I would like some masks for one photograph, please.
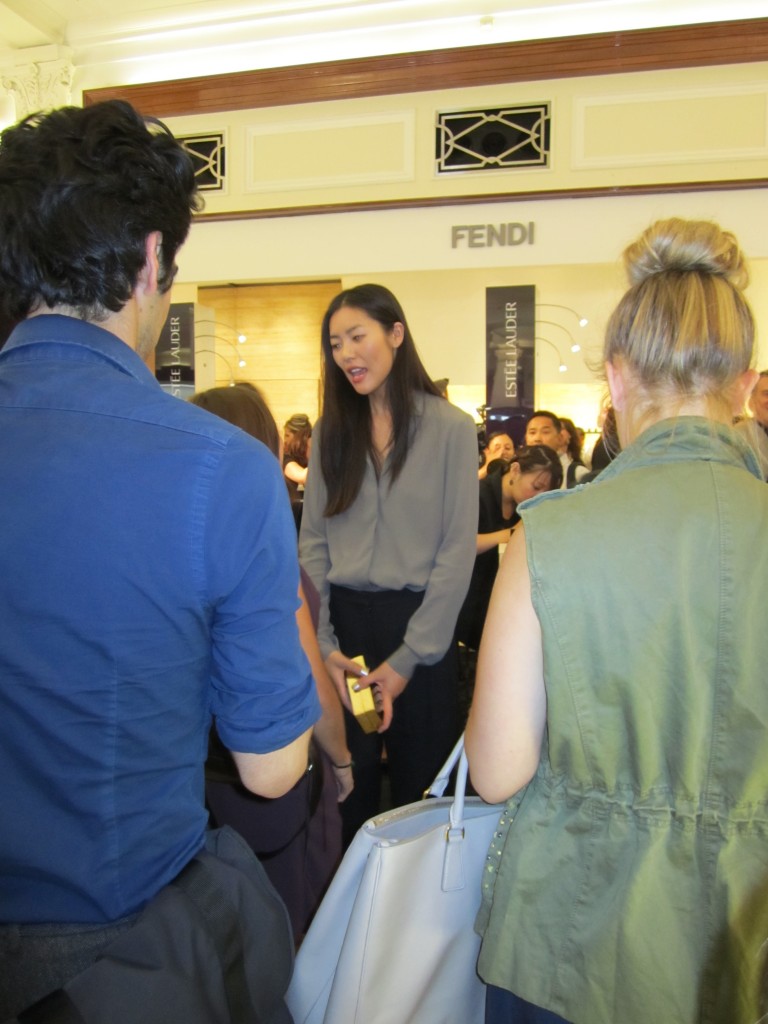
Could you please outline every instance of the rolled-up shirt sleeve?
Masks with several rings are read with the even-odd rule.
[[[210,500],[201,507],[207,507],[205,570],[211,621],[211,707],[222,742],[230,749],[246,753],[268,753],[287,745],[310,728],[321,712],[309,665],[300,645],[295,615],[298,604],[298,562],[295,526],[279,464],[266,448],[242,434],[232,438],[224,455],[210,465]]]

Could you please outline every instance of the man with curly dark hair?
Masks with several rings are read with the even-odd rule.
[[[147,913],[192,862],[215,874],[222,848],[211,841],[203,799],[203,766],[212,715],[248,789],[267,797],[284,794],[306,770],[309,730],[320,712],[312,680],[299,644],[295,616],[298,575],[295,532],[280,469],[268,451],[231,425],[163,391],[146,365],[168,313],[176,257],[199,205],[191,160],[164,124],[140,117],[127,102],[111,102],[35,115],[4,131],[0,143],[0,303],[2,317],[19,322],[0,353],[0,745],[0,1016],[4,1020],[86,974],[105,949],[147,927]],[[139,950],[144,969],[119,1007],[107,1007],[98,1020],[175,1021],[160,940]],[[241,907],[217,898],[237,959]],[[260,1020],[285,1020],[280,991]],[[270,948],[290,940],[283,908],[279,929],[269,937]],[[204,993],[187,1022],[212,1019]],[[142,1007],[142,980],[149,977],[154,987],[151,1010]],[[175,929],[190,949],[192,924]]]

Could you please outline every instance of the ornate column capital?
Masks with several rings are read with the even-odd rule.
[[[68,56],[53,60],[45,60],[19,64],[5,72],[0,80],[3,88],[13,96],[15,103],[16,120],[41,110],[47,110],[66,105],[71,103],[71,86],[74,70],[74,66]]]

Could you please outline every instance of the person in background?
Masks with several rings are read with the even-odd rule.
[[[564,417],[560,417],[563,430],[567,437],[567,446],[566,450],[571,462],[577,466],[584,466],[583,453],[584,434],[574,423],[570,418]]]
[[[617,434],[615,411],[609,401],[602,417],[602,428],[601,433],[596,442],[592,452],[590,475],[581,482],[592,481],[616,456],[620,450],[620,445]]]
[[[203,795],[205,749],[212,716],[247,788],[266,797],[281,796],[305,773],[310,730],[320,710],[296,624],[298,573],[294,531],[280,470],[267,450],[239,431],[163,391],[147,365],[168,314],[176,258],[198,204],[193,166],[183,147],[159,121],[144,119],[123,101],[35,114],[3,132],[0,148],[0,296],[6,317],[20,321],[0,353],[0,536],[0,768],[4,780],[0,805],[0,1017],[4,1020],[85,972],[114,941],[125,942],[158,897],[202,851],[214,894],[226,869],[209,841]],[[275,984],[269,964],[257,963],[244,946],[237,905],[221,900],[222,925],[232,929],[234,954],[243,957],[252,997],[264,998]],[[152,967],[152,999],[137,972],[133,996],[137,1020],[154,1021],[175,974],[159,962]],[[223,989],[222,967],[200,957],[190,978]],[[283,914],[269,944],[290,965],[292,942]],[[207,948],[191,916],[178,923],[185,950]],[[240,893],[257,889],[249,876],[260,869],[246,847],[232,838],[246,862]],[[161,958],[175,937],[165,931],[149,948]],[[264,1019],[286,1019],[271,1002]]]
[[[284,473],[288,487],[291,503],[301,501],[306,480],[311,445],[312,431],[312,426],[308,416],[302,413],[298,413],[291,416],[284,426],[283,437],[283,451],[282,460]]]
[[[231,825],[246,839],[262,861],[269,876],[287,906],[297,942],[301,939],[338,863],[341,852],[341,822],[337,805],[348,797],[354,786],[351,754],[347,746],[341,702],[322,662],[307,594],[314,588],[302,569],[299,590],[300,605],[296,614],[302,646],[311,666],[323,712],[315,726],[308,770],[288,794],[277,800],[265,800],[244,789],[231,758],[212,729],[206,766],[206,799],[216,826]],[[189,401],[240,428],[263,443],[279,461],[282,447],[277,425],[260,390],[251,384],[240,383],[232,387],[217,387],[195,394]]]
[[[475,562],[469,588],[457,620],[456,639],[460,645],[459,658],[461,669],[462,703],[465,718],[469,708],[474,682],[474,668],[486,614],[499,564],[499,547],[508,543],[513,528],[519,520],[518,505],[537,494],[560,486],[562,475],[560,460],[552,449],[545,445],[520,447],[510,461],[502,462],[500,470],[490,473],[479,485],[479,515]]]
[[[631,284],[608,323],[604,348],[605,367],[622,450],[594,483],[567,496],[554,492],[527,503],[502,563],[488,612],[466,740],[472,783],[488,801],[508,800],[491,848],[478,927],[483,934],[478,973],[488,984],[486,1022],[570,1022],[577,1024],[645,1024],[649,1021],[755,1024],[768,923],[768,767],[765,609],[768,605],[768,496],[755,455],[730,423],[755,382],[753,316],[743,294],[748,273],[736,238],[713,223],[672,219],[653,224],[623,255]]]
[[[761,466],[764,478],[768,481],[768,370],[762,370],[748,399],[748,407],[752,417],[743,419],[737,424],[737,429],[742,432],[757,453]]]
[[[483,457],[483,462],[478,471],[478,477],[481,481],[488,475],[492,462],[497,469],[500,465],[497,460],[510,461],[515,454],[515,447],[511,437],[504,432],[494,432],[489,435],[482,453]]]
[[[380,809],[382,748],[385,742],[392,801],[398,806],[421,798],[460,733],[454,625],[471,575],[477,526],[476,431],[472,419],[440,396],[420,361],[401,306],[389,290],[377,284],[366,284],[341,292],[331,303],[321,324],[324,373],[323,415],[315,429],[300,536],[300,558],[321,596],[319,642],[329,671],[347,708],[351,706],[345,677],[356,676],[358,687],[372,687],[382,720],[378,733],[366,734],[348,712],[346,733],[355,763],[355,789],[342,806],[345,843],[350,842],[359,826]],[[363,677],[355,656],[363,656],[369,674]]]
[[[571,439],[569,431],[565,429],[560,418],[550,411],[537,409],[531,416],[526,426],[525,441],[526,445],[546,444],[558,453],[563,469],[562,489],[571,489],[587,475],[588,471],[586,467],[574,458],[569,450]]]

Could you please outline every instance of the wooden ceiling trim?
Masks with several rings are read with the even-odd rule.
[[[768,18],[746,20],[450,49],[251,71],[162,82],[84,90],[85,106],[106,99],[125,98],[145,115],[168,117],[435,90],[582,76],[768,61]]]

